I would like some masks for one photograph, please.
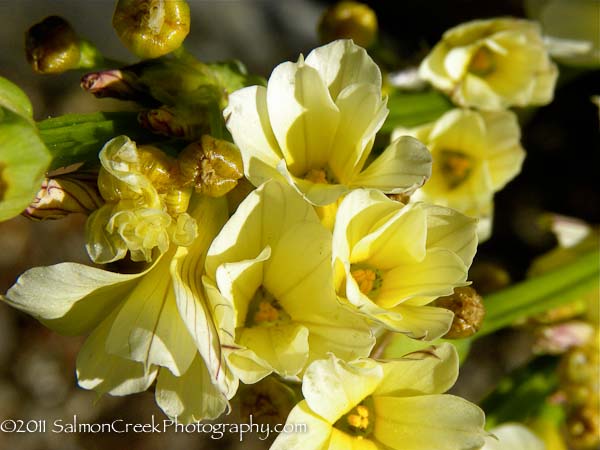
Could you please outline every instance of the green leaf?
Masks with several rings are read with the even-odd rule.
[[[6,78],[0,77],[0,106],[10,110],[13,112],[30,120],[32,119],[33,111],[31,103],[27,96],[19,87],[8,80]]]
[[[2,106],[0,108],[0,221],[9,219],[21,213],[31,202],[39,189],[51,159],[50,153],[39,136],[35,126],[29,118],[19,114],[12,109]],[[2,98],[9,104],[16,107],[16,110],[30,114],[30,104],[23,99],[17,91],[11,91],[13,95]]]
[[[388,116],[381,130],[382,133],[391,133],[395,127],[412,127],[431,122],[439,118],[440,116],[454,107],[448,98],[442,94],[436,91],[418,92],[419,93],[394,91],[389,95],[387,105],[390,111]]]

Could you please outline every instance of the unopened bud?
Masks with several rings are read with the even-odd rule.
[[[89,42],[80,38],[66,20],[58,16],[49,16],[39,23],[31,27],[26,33],[25,39],[26,57],[35,72],[45,74],[55,74],[74,69],[81,69],[95,67],[103,61],[103,57],[98,50]]]
[[[59,219],[73,213],[78,213],[89,214],[100,207],[104,203],[98,191],[96,179],[96,175],[87,173],[72,174],[50,179],[45,179],[40,190],[37,194],[35,199],[24,212],[23,215],[34,220],[38,220]]]
[[[221,197],[236,187],[238,181],[243,175],[242,160],[238,148],[233,144],[227,141],[216,139],[209,135],[203,135],[200,142],[195,142],[187,146],[179,156],[179,168],[184,185],[194,186],[196,191],[212,197]]]
[[[454,314],[454,318],[450,329],[444,337],[448,339],[457,339],[469,337],[475,334],[481,327],[485,314],[485,310],[481,296],[470,286],[456,288],[452,295],[439,298],[434,302],[435,306],[451,310]]]
[[[113,26],[124,45],[137,56],[141,58],[156,58],[179,48],[190,30],[190,12],[188,4],[182,0],[119,0],[113,16]]]
[[[200,110],[194,112],[194,113],[165,106],[158,108],[140,112],[138,116],[138,120],[143,127],[159,135],[182,138],[189,140],[196,140],[209,131],[209,121],[206,113]]]
[[[362,3],[351,1],[341,1],[326,10],[320,21],[318,29],[320,38],[323,43],[327,43],[339,39],[351,39],[358,45],[367,48],[375,41],[377,34],[378,27],[376,14],[370,7]]]
[[[116,69],[89,73],[82,77],[80,84],[83,89],[98,98],[103,98],[108,97],[122,100],[137,101],[142,103],[151,101],[151,97],[139,83],[136,83],[135,77],[129,72]]]
[[[64,19],[58,16],[49,16],[39,23],[32,26],[26,33],[26,53],[27,59],[35,72],[47,74],[54,73],[61,73],[67,70],[78,67],[80,56],[79,38],[69,23]]]

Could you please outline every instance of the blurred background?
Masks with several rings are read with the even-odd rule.
[[[555,237],[541,219],[548,212],[575,217],[592,224],[600,224],[600,198],[598,175],[600,164],[599,110],[590,97],[600,94],[600,72],[579,66],[560,66],[561,78],[553,103],[537,110],[519,112],[527,157],[521,174],[495,197],[496,211],[493,236],[478,251],[477,264],[492,264],[504,270],[514,282],[523,279],[532,260],[557,245]],[[0,303],[0,418],[47,419],[68,418],[76,414],[82,422],[106,422],[115,417],[144,424],[152,414],[163,417],[150,392],[124,398],[106,397],[98,399],[95,394],[77,388],[74,373],[75,358],[83,339],[58,336],[24,315]],[[185,47],[204,62],[237,58],[246,64],[250,72],[267,77],[274,66],[283,61],[293,59],[319,45],[316,27],[322,13],[331,2],[300,0],[274,1],[190,0],[193,25]],[[128,63],[136,60],[120,43],[110,24],[115,2],[108,0],[24,0],[12,2],[0,1],[0,75],[17,83],[31,98],[36,120],[71,112],[113,111],[122,106],[114,100],[97,99],[78,88],[82,73],[74,71],[57,76],[34,75],[24,58],[24,30],[49,15],[61,15],[68,20],[79,34],[96,44],[105,55]],[[392,56],[389,63],[397,68],[416,66],[446,29],[472,19],[507,15],[520,17],[544,7],[545,1],[499,0],[421,0],[398,2],[367,2],[378,15],[381,43]],[[5,292],[26,268],[66,261],[88,262],[83,245],[84,216],[71,216],[60,221],[32,222],[21,216],[0,224],[0,292]],[[40,433],[0,434],[0,450],[191,449],[265,448],[257,438],[238,443],[235,435],[216,441],[188,434],[89,435]],[[456,391],[475,402],[481,399],[496,380],[527,356],[528,344],[520,330],[503,331],[500,337],[506,345],[499,346],[486,339],[479,342],[462,374]],[[225,420],[236,421],[235,412]],[[572,19],[563,17],[563,27]]]

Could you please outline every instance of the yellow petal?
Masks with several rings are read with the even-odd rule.
[[[368,438],[352,436],[337,429],[333,428],[327,448],[327,450],[386,450]]]
[[[430,153],[422,143],[409,136],[403,136],[389,145],[380,156],[375,159],[369,166],[353,179],[351,185],[355,187],[362,187],[378,189],[386,193],[400,193],[413,190],[423,185],[431,175],[431,167],[432,161]]]
[[[459,257],[453,252],[440,248],[436,248],[428,251],[423,261],[397,265],[384,275],[382,286],[377,297],[377,304],[383,307],[390,308],[406,300],[416,297],[428,297],[430,301],[440,296],[450,295],[456,287],[464,285],[467,275],[467,268]]]
[[[115,204],[105,204],[94,212],[89,216],[85,226],[86,240],[86,250],[91,259],[98,264],[103,264],[115,261],[124,258],[128,250],[127,246],[124,240],[117,236],[113,236],[107,232],[107,225],[114,213]]]
[[[96,391],[100,395],[107,393],[118,396],[122,396],[144,391],[150,387],[156,377],[158,369],[155,365],[145,368],[144,364],[107,353],[105,349],[106,339],[116,316],[116,312],[105,319],[86,340],[79,353],[76,361],[78,383],[82,388]]]
[[[283,156],[272,131],[267,108],[267,91],[265,87],[259,86],[252,86],[233,92],[229,97],[228,107],[224,111],[226,125],[241,153],[246,177],[256,186],[277,175],[275,168]]]
[[[382,381],[373,394],[380,396],[405,397],[419,395],[444,393],[453,386],[458,376],[459,362],[455,347],[447,342],[436,348],[410,354],[400,360],[386,362],[382,363],[384,374]]]
[[[271,446],[269,450],[326,450],[328,441],[332,430],[331,425],[313,412],[308,406],[307,402],[303,400],[294,407],[288,416],[286,426],[290,427],[290,431],[284,431],[279,434]],[[307,427],[303,430],[295,429],[296,426]]]
[[[328,159],[339,121],[339,112],[331,97],[323,80],[317,70],[303,63],[301,58],[298,63],[285,62],[274,69],[269,79],[267,90],[267,104],[272,128],[286,161],[288,169],[295,175],[301,177],[311,169],[324,167]]]
[[[307,201],[313,205],[322,206],[330,205],[339,199],[343,195],[351,189],[349,187],[341,184],[331,184],[317,183],[301,178],[295,176],[289,171],[285,165],[280,163],[277,168],[279,172],[290,185]]]
[[[391,269],[403,263],[420,261],[425,258],[426,246],[426,240],[428,233],[426,214],[419,205],[411,204],[404,207],[396,201],[397,213],[392,216],[381,217],[383,223],[372,232],[358,241],[352,249],[349,262],[354,263],[365,261],[381,270]]]
[[[372,84],[354,84],[345,88],[336,100],[336,104],[340,111],[340,121],[334,141],[329,164],[338,181],[342,184],[349,184],[362,168],[371,150],[376,132],[381,128],[389,111],[386,106],[386,101],[381,100],[381,90]]]
[[[471,264],[477,249],[477,237],[475,232],[477,224],[475,219],[459,213],[451,209],[429,204],[422,204],[423,209],[427,215],[427,241],[426,245],[428,249],[439,248],[444,248],[453,252],[463,261],[464,265],[468,268]]]
[[[179,313],[169,271],[170,260],[172,256],[171,252],[166,254],[156,266],[144,277],[139,282],[124,300],[112,327],[106,342],[106,349],[109,353],[141,362],[147,366],[156,365],[167,367],[176,375],[180,375],[188,369],[196,352],[196,346]]]
[[[490,433],[495,437],[490,437],[486,438],[486,443],[482,450],[545,450],[546,448],[543,442],[533,433],[529,429],[522,425],[517,423],[506,423],[491,430]]]
[[[356,45],[350,40],[337,40],[331,43],[312,50],[306,59],[306,64],[315,68],[325,82],[333,99],[337,100],[339,94],[349,85],[362,83],[371,84],[379,91],[381,91],[382,79],[380,69],[362,47]]]
[[[448,395],[427,395],[413,397],[399,398],[388,396],[374,396],[375,422],[374,437],[383,444],[398,450],[421,450],[425,449],[448,450],[470,450],[480,448],[484,443],[483,435],[484,414],[478,407],[460,398]]]
[[[313,208],[300,197],[290,186],[274,181],[269,181],[250,193],[222,229],[211,245],[206,260],[206,271],[210,278],[214,279],[217,267],[226,262],[240,261],[254,258],[268,245],[274,249],[282,234],[294,224],[308,220],[318,222],[319,220]],[[277,210],[277,214],[272,213]]]
[[[198,223],[199,235],[191,246],[178,248],[172,260],[169,268],[178,311],[200,354],[204,360],[213,379],[228,398],[232,397],[237,388],[237,380],[223,365],[223,359],[221,353],[221,346],[215,324],[215,311],[208,302],[201,281],[200,275],[203,271],[205,257],[211,242],[222,226],[228,215],[226,202],[224,198],[211,198],[203,196],[193,197],[193,201],[190,207],[190,213]]]
[[[308,330],[300,324],[291,323],[286,325],[270,326],[258,326],[242,329],[238,340],[239,345],[252,351],[259,358],[266,368],[282,376],[294,376],[304,367],[308,354]],[[242,381],[246,382],[245,378],[240,374]]]
[[[171,418],[176,418],[179,423],[190,423],[208,419],[214,419],[220,416],[228,407],[227,399],[214,383],[201,357],[197,355],[188,370],[180,377],[174,376],[169,370],[161,369],[159,373],[155,392],[156,402],[165,414]]]
[[[145,275],[147,271],[136,274],[121,274],[74,263],[63,263],[51,266],[34,268],[24,272],[2,299],[12,306],[35,317],[50,328],[64,334],[82,334],[89,331],[102,321],[135,285],[137,279]]]
[[[328,359],[315,361],[307,369],[303,379],[302,392],[310,409],[330,423],[334,423],[340,418],[373,392],[382,379],[383,371],[381,367],[372,361],[366,360],[361,363],[348,364],[331,354]]]

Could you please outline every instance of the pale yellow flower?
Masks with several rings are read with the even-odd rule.
[[[458,397],[444,394],[454,383],[458,374],[458,358],[453,346],[445,344],[438,348],[407,355],[399,360],[382,362],[366,359],[345,363],[332,355],[327,359],[313,362],[308,368],[304,376],[302,387],[304,399],[290,412],[286,424],[307,424],[306,432],[281,433],[272,445],[271,450],[439,450],[478,450],[484,443],[484,414],[478,407]]]
[[[515,113],[508,111],[480,112],[464,109],[455,109],[446,113],[435,122],[411,129],[398,129],[394,131],[393,137],[406,134],[413,136],[425,143],[431,152],[433,160],[432,175],[428,182],[411,198],[450,207],[468,215],[490,222],[493,212],[493,194],[500,190],[519,173],[526,154],[520,143],[520,130]],[[481,229],[480,238],[489,236],[489,230]]]
[[[229,104],[224,113],[228,128],[241,151],[246,177],[256,186],[272,178],[285,179],[311,203],[322,206],[332,203],[353,188],[368,187],[379,189],[387,193],[398,193],[414,189],[423,184],[430,174],[431,158],[425,147],[415,139],[404,137],[394,142],[377,158],[367,165],[376,133],[381,127],[387,115],[386,99],[382,99],[380,70],[364,49],[347,40],[339,40],[312,51],[305,60],[301,56],[297,63],[285,62],[276,67],[270,77],[267,87],[255,86],[242,89],[230,95]]]
[[[191,187],[182,187],[173,179],[174,163],[163,153],[154,147],[138,146],[126,136],[119,136],[106,143],[98,156],[102,165],[98,181],[100,192],[107,203],[91,214],[86,224],[86,248],[92,260],[97,263],[107,263],[123,258],[129,250],[132,261],[152,261],[156,255],[166,252],[171,243],[181,246],[186,246],[192,243],[198,232],[195,220],[186,212],[191,192]]]
[[[146,390],[156,380],[156,398],[159,405],[167,414],[183,422],[218,417],[226,408],[237,387],[237,380],[222,364],[219,339],[199,279],[204,263],[204,257],[212,239],[226,220],[227,208],[225,200],[199,197],[190,208],[191,214],[200,226],[201,233],[189,247],[172,246],[145,271],[134,274],[122,274],[73,263],[62,263],[54,266],[34,268],[24,273],[2,299],[9,304],[35,317],[48,327],[62,334],[89,334],[77,358],[77,377],[81,387],[94,390],[100,394],[126,395]]]
[[[492,436],[486,438],[486,442],[482,450],[546,450],[544,442],[525,426],[517,423],[505,423],[491,430]]]
[[[215,239],[207,254],[205,284],[226,358],[231,369],[244,383],[254,383],[273,372],[283,376],[298,376],[309,361],[325,356],[330,350],[345,360],[368,355],[374,343],[374,339],[364,319],[344,308],[337,302],[332,280],[331,255],[331,233],[321,225],[313,207],[286,184],[271,180],[251,192]]]
[[[556,66],[549,57],[537,24],[526,20],[509,18],[477,20],[459,25],[447,31],[420,66],[420,75],[434,86],[450,95],[453,101],[462,106],[474,107],[487,110],[496,110],[512,106],[543,105],[549,103],[552,99],[558,73]]]
[[[340,301],[389,329],[421,339],[434,339],[446,334],[452,322],[453,313],[445,309],[426,305],[439,297],[451,294],[456,287],[466,285],[467,272],[477,249],[476,221],[451,209],[419,202],[406,205],[388,198],[377,190],[356,190],[346,196],[338,209],[333,236],[333,263],[335,270],[335,285]]]

